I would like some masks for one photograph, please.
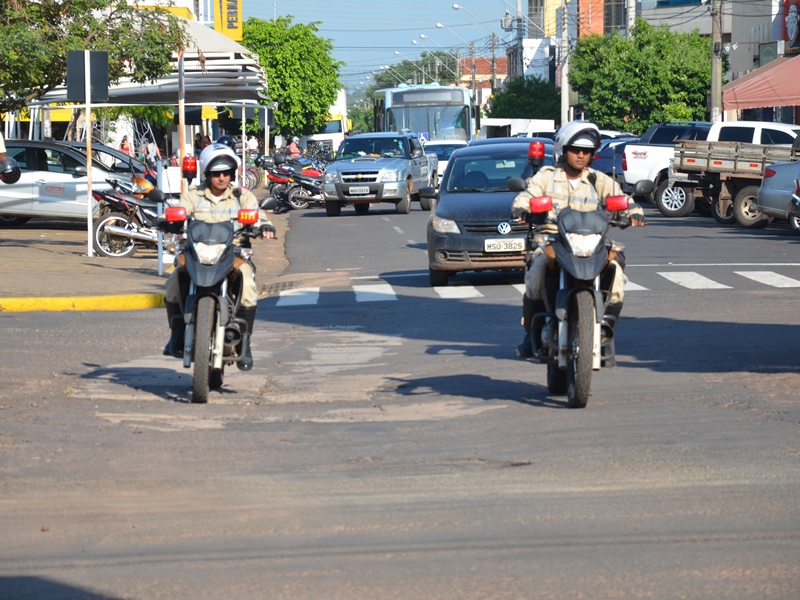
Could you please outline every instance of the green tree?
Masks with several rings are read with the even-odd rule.
[[[504,91],[494,93],[487,114],[491,118],[553,119],[557,121],[560,117],[560,94],[557,88],[552,84],[539,77],[517,77],[508,81]]]
[[[325,125],[329,108],[336,100],[338,90],[342,87],[339,81],[339,70],[342,64],[331,57],[332,41],[317,37],[317,23],[294,25],[292,16],[266,21],[250,17],[244,25],[242,45],[258,54],[260,64],[264,68],[269,86],[269,97],[278,104],[275,113],[276,133],[286,136],[312,134]]]
[[[352,123],[352,132],[372,132],[374,128],[373,110],[371,102],[360,102],[359,104],[348,108],[348,117]]]
[[[181,24],[181,19],[161,8],[146,10],[135,8],[124,0],[5,0],[0,5],[0,110],[17,110],[54,88],[65,83],[67,50],[84,50],[107,51],[109,55],[109,81],[112,85],[125,75],[138,83],[145,83],[171,72],[172,51],[186,47],[188,37]]]
[[[711,53],[710,39],[701,37],[697,31],[687,34],[671,32],[667,27],[654,27],[639,17],[632,30],[632,38],[628,39],[615,32],[604,36],[588,35],[579,39],[570,57],[571,65],[569,81],[583,99],[588,118],[605,128],[641,133],[654,123],[676,118],[707,120],[707,96],[711,81],[710,57]]]

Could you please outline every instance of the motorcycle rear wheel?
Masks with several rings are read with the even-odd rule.
[[[211,352],[214,345],[213,335],[214,331],[214,318],[216,310],[215,304],[212,298],[207,296],[200,298],[196,305],[195,316],[195,333],[193,357],[193,368],[192,403],[207,403],[209,394],[211,374]]]
[[[128,216],[120,213],[109,213],[95,223],[93,234],[93,245],[98,254],[101,256],[113,258],[122,258],[132,256],[136,250],[136,242],[134,239],[107,233],[104,229],[109,225],[132,230],[138,229]]]
[[[567,399],[569,408],[584,408],[587,404],[590,392],[592,373],[592,363],[594,324],[594,303],[592,294],[588,291],[579,291],[573,298],[568,316],[568,344],[569,354],[567,364]]]

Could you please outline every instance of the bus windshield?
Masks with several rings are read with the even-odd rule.
[[[387,131],[401,131],[405,129],[421,134],[427,133],[428,140],[469,140],[470,136],[466,126],[469,121],[468,106],[407,106],[387,109]]]

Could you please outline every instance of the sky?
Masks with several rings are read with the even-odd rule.
[[[491,56],[490,40],[492,31],[499,37],[511,42],[513,34],[502,30],[500,22],[507,9],[513,16],[516,12],[517,0],[461,0],[457,2],[461,9],[453,10],[454,0],[243,0],[243,17],[270,20],[277,16],[293,16],[295,23],[318,22],[318,36],[332,40],[334,46],[333,57],[345,63],[339,74],[348,91],[369,86],[373,71],[380,71],[381,66],[391,66],[407,60],[417,60],[423,52],[445,51],[462,56],[469,56],[469,42],[475,42],[477,56]],[[498,41],[497,56],[505,55],[502,43]],[[527,0],[521,3],[523,15],[527,9]],[[437,28],[436,23],[441,23],[445,28]]]

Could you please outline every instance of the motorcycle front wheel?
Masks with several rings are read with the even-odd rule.
[[[593,295],[588,291],[577,292],[573,298],[568,316],[568,350],[569,354],[567,364],[567,399],[569,408],[584,408],[587,404],[590,392],[592,373],[592,363],[594,324],[594,302]]]
[[[100,256],[116,258],[121,258],[132,256],[136,250],[136,241],[131,238],[109,233],[105,230],[107,226],[113,226],[134,231],[137,229],[136,225],[132,222],[128,216],[118,213],[110,213],[98,220],[95,224],[93,234],[93,245],[95,249]]]
[[[215,303],[211,297],[206,296],[200,298],[196,305],[195,316],[195,332],[193,359],[193,370],[192,403],[208,403],[212,367],[211,363],[213,346],[214,320],[216,309]]]

